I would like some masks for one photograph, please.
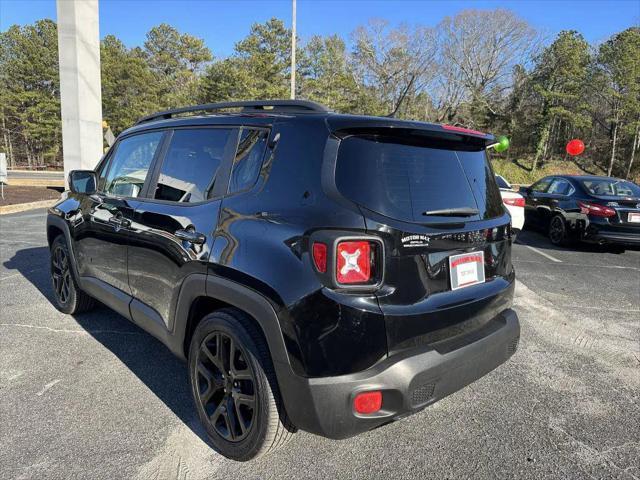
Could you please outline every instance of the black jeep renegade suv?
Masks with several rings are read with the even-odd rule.
[[[97,299],[161,340],[178,356],[188,360],[190,382],[197,412],[215,448],[230,459],[248,460],[284,444],[297,429],[336,439],[355,435],[412,414],[476,380],[507,360],[517,348],[520,324],[511,307],[514,287],[509,220],[484,149],[495,141],[492,136],[461,128],[375,117],[334,114],[321,105],[303,101],[256,101],[204,105],[163,112],[144,118],[122,134],[93,171],[73,171],[69,178],[70,191],[48,212],[47,231],[51,254],[51,276],[59,310],[72,314],[89,309]]]

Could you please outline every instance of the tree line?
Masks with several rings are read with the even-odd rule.
[[[616,34],[600,45],[590,45],[578,31],[562,31],[553,39],[544,39],[532,26],[509,10],[466,10],[442,20],[436,27],[395,25],[376,19],[356,29],[347,40],[337,35],[311,36],[297,51],[297,97],[318,101],[338,112],[392,116],[423,121],[453,124],[509,136],[512,147],[494,158],[533,173],[549,164],[577,166],[583,171],[635,178],[640,176],[637,158],[640,145],[640,28],[633,27]],[[275,19],[253,25],[228,58],[216,59],[204,41],[164,23],[149,30],[143,45],[130,48],[112,34],[101,41],[101,61],[103,118],[116,135],[144,115],[159,110],[191,104],[233,100],[289,98],[290,32],[281,20]],[[49,19],[22,26],[15,25],[0,34],[0,121],[2,149],[7,152],[10,165],[53,165],[61,163],[61,131],[56,23]],[[582,138],[587,148],[581,157],[567,157],[564,148],[570,138]]]

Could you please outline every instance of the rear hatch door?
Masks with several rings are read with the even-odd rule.
[[[506,213],[485,149],[488,138],[479,136],[398,128],[339,132],[342,136],[335,171],[336,187],[341,194],[360,206],[369,233],[380,236],[385,243],[384,284],[378,292],[378,301],[385,316],[389,354],[420,346],[450,348],[456,338],[491,327],[490,320],[511,304],[513,275],[510,254],[510,216]]]

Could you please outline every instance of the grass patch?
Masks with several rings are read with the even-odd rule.
[[[542,166],[539,166],[535,172],[531,172],[532,163],[532,159],[524,159],[510,160],[498,158],[493,158],[491,161],[494,171],[505,178],[510,183],[520,185],[529,185],[542,178],[549,175],[559,175],[563,174],[572,175],[582,175],[586,174],[605,175],[607,174],[594,166],[593,171],[586,171],[573,162],[567,161],[554,160],[545,162]]]

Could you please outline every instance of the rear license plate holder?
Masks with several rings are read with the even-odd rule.
[[[451,290],[456,290],[474,285],[480,284],[485,282],[484,253],[482,250],[468,253],[450,256],[449,259],[449,266]]]

